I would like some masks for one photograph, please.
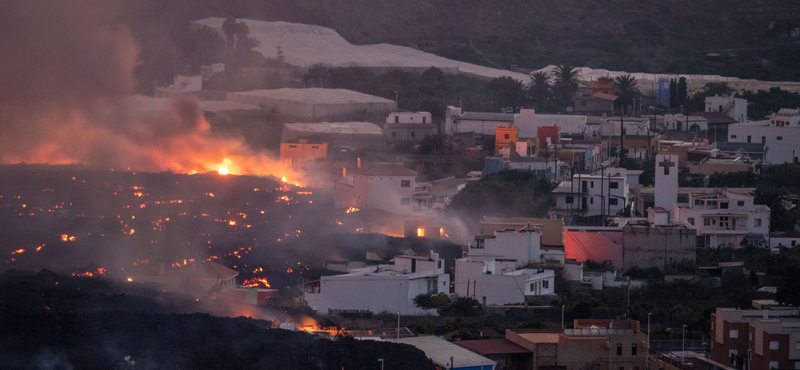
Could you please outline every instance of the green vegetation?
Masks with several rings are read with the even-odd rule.
[[[552,186],[547,179],[538,180],[534,174],[523,171],[501,171],[485,177],[478,181],[470,183],[454,197],[447,210],[460,214],[464,219],[475,222],[484,216],[527,217],[542,217],[546,215],[552,204],[553,200],[551,194]]]
[[[440,309],[446,307],[451,304],[450,296],[444,293],[440,293],[436,295],[426,294],[422,293],[424,294],[420,294],[414,298],[414,302],[418,307],[427,308],[435,308]]]
[[[439,315],[444,316],[467,317],[481,316],[485,313],[482,304],[477,299],[466,297],[456,297],[448,304],[438,309]]]

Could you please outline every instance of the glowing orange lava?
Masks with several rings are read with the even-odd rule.
[[[266,278],[252,278],[246,280],[242,283],[242,287],[253,288],[271,288],[270,284]]]

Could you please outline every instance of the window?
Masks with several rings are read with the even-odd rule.
[[[311,148],[314,149],[319,149],[319,146],[315,145],[312,145]]]
[[[791,246],[794,246],[792,247],[796,246],[797,242],[796,240],[792,240],[791,242]],[[799,350],[800,350],[800,348],[796,348]]]
[[[549,289],[549,280],[544,280],[543,282],[542,280],[542,285],[543,289]]]
[[[530,290],[531,292],[535,292],[536,288],[535,290],[535,283],[531,283],[530,286]]]
[[[393,131],[391,135],[393,137],[391,138],[396,138],[397,136],[397,132]]]
[[[610,182],[609,184],[609,188],[612,189],[618,189],[619,187],[619,183],[617,182]]]
[[[704,219],[703,225],[706,226],[711,226],[711,219],[709,218],[704,218],[703,221]]]
[[[415,136],[415,132],[412,131],[410,134],[410,135],[413,139]]]
[[[510,138],[509,134],[504,134],[504,139],[506,139],[506,140]]]
[[[678,203],[689,203],[689,199],[688,195],[684,194],[680,194],[682,195],[678,195],[677,200]]]
[[[590,198],[590,204],[593,204],[593,199],[595,198]]]
[[[779,362],[777,361],[769,361],[769,368],[772,369],[778,369],[779,367]]]
[[[729,136],[733,139],[736,139],[737,137],[737,135],[731,135]]]
[[[395,123],[399,123],[399,116],[397,115],[395,115],[394,119]]]
[[[762,225],[762,220],[761,218],[757,218],[753,221],[755,221],[755,227],[761,227]]]
[[[697,198],[699,199],[694,199],[694,205],[701,205],[701,199]]]
[[[616,352],[617,356],[622,356],[622,345],[621,343],[617,343],[616,348]]]
[[[290,148],[294,149],[297,148],[297,145],[289,145],[289,149]]]
[[[777,341],[770,341],[769,344],[769,349],[772,350],[778,350],[779,348],[779,342]]]
[[[409,205],[410,203],[410,198],[401,198],[401,205]]]
[[[720,209],[728,209],[729,207],[729,203],[727,202],[720,202]]]
[[[410,180],[401,180],[401,187],[410,187]]]
[[[747,143],[751,143],[752,141],[752,139],[750,135],[748,135],[747,138]]]
[[[730,330],[729,333],[729,338],[738,338],[739,336],[739,334],[738,330]]]
[[[609,205],[618,205],[618,199],[616,198],[609,198]]]
[[[762,136],[761,141],[762,144],[766,143],[766,137],[764,136]]]
[[[565,199],[565,203],[568,204],[573,204],[574,202],[574,197],[570,196],[567,196]]]
[[[587,105],[587,101],[583,100],[581,102],[581,107],[586,107]]]
[[[422,117],[422,122],[423,124],[427,123],[427,117],[425,116]]]
[[[777,136],[779,137],[776,137],[777,142],[778,141],[782,141],[783,138],[781,136]]]
[[[693,218],[687,218],[687,222],[691,225],[694,225],[695,221],[695,219]],[[713,321],[712,324],[713,326]]]
[[[437,269],[441,269],[442,267],[442,262],[443,261],[439,260],[437,262]]]
[[[638,345],[634,343],[634,344],[631,345],[631,355],[633,356],[637,356],[638,350]]]
[[[737,201],[737,204],[739,207],[743,207],[744,205],[744,201]]]
[[[594,188],[594,181],[591,181],[590,183],[590,187],[593,188]]]

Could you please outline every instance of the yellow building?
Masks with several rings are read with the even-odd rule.
[[[495,155],[500,154],[501,150],[504,149],[510,148],[511,151],[515,151],[518,133],[518,128],[511,126],[505,126],[501,125],[496,128],[495,149]]]
[[[293,166],[301,167],[311,163],[323,162],[327,161],[328,155],[328,142],[309,142],[305,139],[301,139],[296,142],[282,142],[280,148],[280,158],[284,161],[290,161]]]

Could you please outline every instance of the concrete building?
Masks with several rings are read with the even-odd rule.
[[[514,126],[519,129],[519,136],[525,138],[536,138],[538,134],[538,127],[546,127],[559,126],[562,134],[582,134],[586,133],[587,119],[586,115],[572,115],[550,114],[537,114],[534,109],[521,109],[519,114],[515,115]]]
[[[664,124],[667,130],[680,131],[692,131],[690,132],[704,131],[708,130],[709,124],[708,120],[705,117],[697,115],[691,115],[687,116],[682,114],[664,114]]]
[[[739,123],[744,123],[747,119],[747,100],[730,96],[720,96],[716,95],[712,97],[706,97],[705,102],[705,112],[716,112],[721,113],[733,119]]]
[[[339,89],[307,88],[303,89],[289,88],[271,90],[257,90],[228,93],[227,100],[245,104],[255,105],[282,116],[306,120],[346,119],[357,113],[383,115],[398,109],[395,101],[349,90]]]
[[[461,370],[494,370],[497,364],[496,362],[455,344],[447,341],[436,336],[422,336],[416,337],[396,339],[392,342],[411,345],[423,351],[430,361],[440,369]]]
[[[710,356],[711,360],[736,368],[759,369],[793,369],[800,368],[800,323],[796,318],[798,311],[797,307],[774,306],[758,309],[718,308],[711,315],[711,347]]]
[[[533,370],[555,369],[573,370],[590,369],[648,370],[648,361],[647,334],[640,331],[638,320],[587,320],[575,319],[572,327],[563,330],[539,329],[506,329],[506,339],[528,350],[533,353]]]
[[[675,155],[662,155],[660,154],[656,156],[655,183],[655,207],[670,211],[673,205],[677,201],[678,193],[678,157]]]
[[[495,131],[498,126],[504,126],[513,125],[514,119],[516,115],[512,113],[463,112],[460,107],[447,106],[445,114],[445,133],[449,135],[470,132],[483,135],[495,135]]]
[[[511,157],[511,151],[516,152],[517,150],[518,128],[511,126],[501,126],[496,127],[495,142],[495,155],[502,155],[507,158]]]
[[[519,229],[496,231],[491,235],[480,235],[476,236],[473,242],[469,244],[466,255],[476,261],[484,261],[489,262],[497,260],[510,261],[514,263],[514,268],[522,267],[529,264],[544,262],[546,257],[543,253],[541,246],[541,232],[538,227],[527,225]]]
[[[604,136],[610,136],[619,138],[620,134],[620,124],[624,124],[626,140],[630,136],[646,136],[650,129],[651,117],[637,117],[627,116],[621,119],[619,116],[608,116],[601,121],[599,135]]]
[[[744,241],[757,245],[764,244],[769,236],[770,210],[766,205],[754,204],[754,196],[724,189],[706,189],[706,191],[689,194],[688,202],[684,204],[673,204],[673,222],[686,222],[697,229],[698,246],[711,247],[727,246],[732,247],[738,247]]]
[[[455,195],[465,188],[469,181],[466,179],[456,178],[453,176],[420,184],[427,186],[428,190],[433,196],[433,202],[445,204],[448,205]]]
[[[202,90],[203,75],[175,75],[173,84],[165,87],[157,87],[155,90],[154,97],[159,98],[172,96],[185,93],[197,92]]]
[[[318,280],[304,283],[305,299],[309,307],[322,314],[330,314],[356,312],[389,313],[399,312],[404,315],[435,314],[435,310],[427,310],[416,306],[413,299],[420,294],[436,294],[449,292],[449,276],[444,271],[444,261],[432,250],[429,256],[400,255],[395,257],[394,264],[367,267],[355,270],[343,275],[323,276]]]
[[[353,169],[345,169],[342,177],[334,182],[334,207],[341,209],[354,208],[381,210],[400,215],[407,215],[413,213],[415,205],[413,199],[417,191],[416,172],[406,169],[402,164],[387,163],[383,164],[372,164]]]
[[[782,109],[772,115],[768,121],[758,121],[735,124],[730,125],[728,129],[728,141],[738,143],[760,143],[765,145],[770,149],[763,160],[763,164],[800,163],[800,151],[797,144],[800,140],[800,109]]]
[[[579,87],[574,97],[573,112],[579,113],[592,114],[613,113],[614,109],[614,103],[618,97],[615,95],[603,92],[595,92],[593,88],[588,86],[584,87]]]
[[[601,263],[608,261],[612,264],[614,269],[618,269],[624,266],[623,251],[623,238],[622,227],[567,227],[565,231],[565,248],[566,258],[580,262],[584,262],[590,260]],[[602,289],[603,283],[601,278],[599,289]]]
[[[288,161],[295,167],[303,167],[309,164],[322,163],[326,162],[328,158],[328,142],[310,142],[305,139],[301,139],[296,142],[282,142],[280,146],[280,157],[282,161]]]
[[[381,149],[385,148],[385,142],[383,134],[379,126],[367,122],[323,122],[319,123],[285,123],[283,127],[281,143],[297,143],[301,140],[306,140],[309,142],[325,142],[329,143],[329,149],[351,148],[374,149]]]
[[[674,155],[679,156],[677,160],[679,168],[683,168],[689,161],[697,161],[694,154],[696,150],[711,151],[715,149],[715,144],[710,144],[706,138],[702,140],[683,141],[671,140],[662,140],[658,142],[658,153],[664,155]]]
[[[780,246],[785,247],[793,248],[800,244],[800,231],[788,231],[784,232],[776,232],[771,234],[769,238],[770,248],[773,251],[777,250]]]
[[[747,157],[740,157],[728,158],[715,158],[709,157],[702,160],[698,163],[689,163],[688,166],[690,174],[694,174],[711,175],[717,173],[725,174],[730,173],[747,172],[757,174],[759,173],[757,165],[761,164],[759,160],[752,160]]]
[[[627,203],[628,185],[626,176],[612,176],[606,175],[573,175],[571,181],[561,182],[552,192],[556,200],[556,205],[549,213],[567,218],[574,215],[585,217],[589,217],[605,215],[612,216],[624,209]]]
[[[485,261],[480,258],[465,257],[455,261],[455,278],[454,285],[456,294],[463,297],[472,297],[486,305],[497,305],[520,304],[526,301],[528,297],[555,296],[554,289],[554,271],[541,269],[517,269],[516,262],[502,259],[495,259],[491,261]]]
[[[539,218],[520,218],[490,217],[484,216],[480,221],[480,235],[493,235],[497,232],[512,229],[518,230],[529,225],[538,228],[541,233],[541,247],[564,247],[564,224],[563,219]]]
[[[438,126],[432,122],[431,112],[391,112],[386,120],[383,130],[387,142],[408,141],[417,141],[422,139],[427,136],[432,136],[438,134]]]
[[[498,369],[510,369],[529,370],[533,368],[533,353],[522,347],[504,338],[495,338],[497,339],[467,340],[455,341],[453,343],[496,362]]]
[[[696,230],[690,225],[683,223],[675,223],[670,220],[667,211],[661,208],[649,208],[647,221],[627,222],[623,227],[622,269],[627,269],[634,267],[644,268],[655,267],[663,269],[672,264],[695,261],[697,252],[696,237]]]

